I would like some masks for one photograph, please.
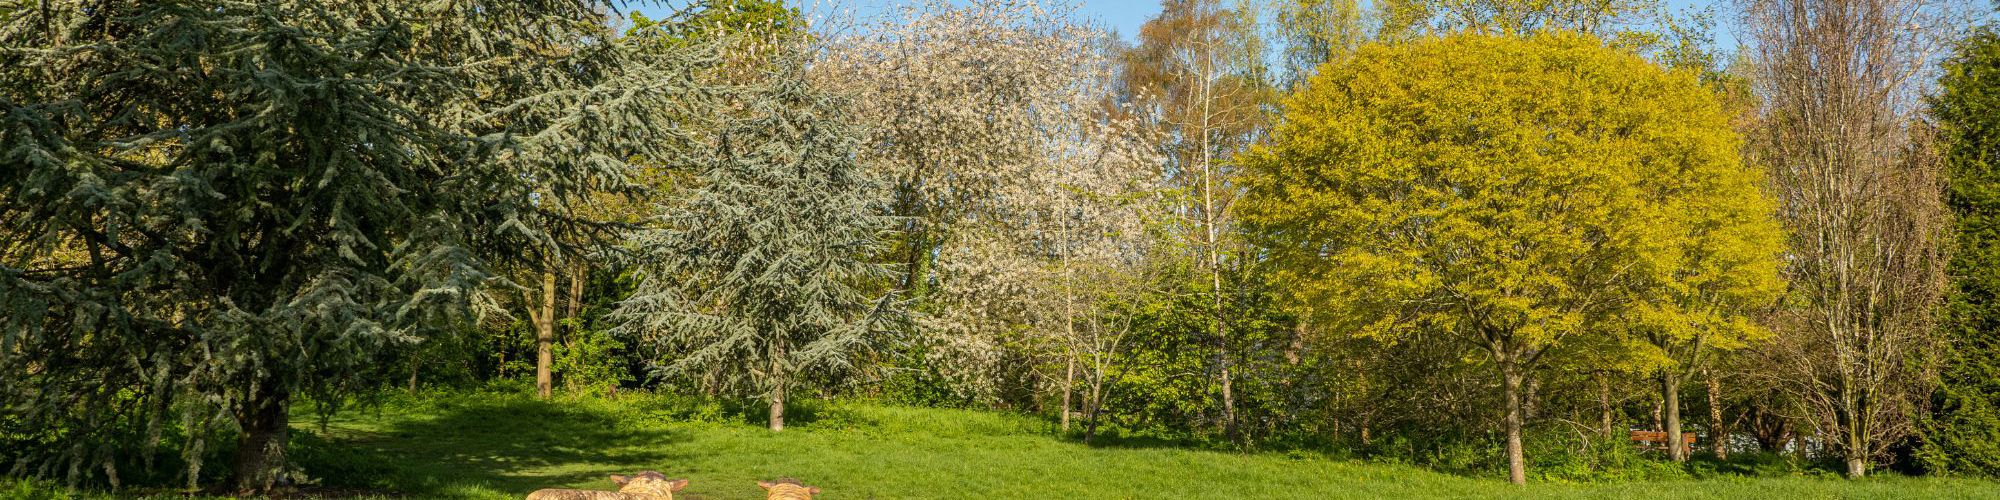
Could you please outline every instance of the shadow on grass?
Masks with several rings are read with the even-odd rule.
[[[386,490],[428,497],[466,495],[463,490],[481,490],[516,495],[547,487],[609,488],[607,474],[666,469],[677,459],[670,444],[687,439],[686,435],[650,426],[630,426],[608,407],[542,401],[521,397],[480,394],[469,400],[435,402],[423,415],[396,414],[369,416],[366,420],[384,422],[380,427],[357,429],[335,423],[324,436],[314,430],[300,429],[294,440],[293,461],[326,487]]]
[[[1068,440],[1086,445],[1092,448],[1109,449],[1163,449],[1229,451],[1228,447],[1212,442],[1185,436],[1165,436],[1147,433],[1124,433],[1114,429],[1100,431],[1086,440],[1081,432],[1072,432],[1067,436]]]

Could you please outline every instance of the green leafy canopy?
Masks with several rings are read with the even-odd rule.
[[[189,433],[187,481],[197,482],[204,437],[227,430],[283,435],[285,408],[297,393],[328,403],[370,386],[378,357],[422,341],[428,331],[463,320],[495,281],[494,265],[555,251],[558,233],[605,234],[608,227],[568,210],[594,193],[635,191],[626,157],[665,157],[685,141],[668,117],[693,115],[705,92],[691,75],[705,60],[691,51],[641,51],[606,31],[601,12],[585,3],[561,0],[447,1],[57,1],[0,14],[0,402],[2,454],[36,475],[101,475],[111,481],[173,422]],[[280,452],[250,441],[238,460]],[[271,478],[238,477],[247,488]]]

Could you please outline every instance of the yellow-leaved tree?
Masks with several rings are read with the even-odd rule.
[[[1739,314],[1775,293],[1779,238],[1759,172],[1740,161],[1739,144],[1716,97],[1691,74],[1670,72],[1593,37],[1572,33],[1507,36],[1470,33],[1361,48],[1352,58],[1322,67],[1302,92],[1289,97],[1272,141],[1246,157],[1250,195],[1239,207],[1246,226],[1285,268],[1292,297],[1322,329],[1390,342],[1421,335],[1448,335],[1489,365],[1502,383],[1510,480],[1524,484],[1522,384],[1555,353],[1577,352],[1569,347],[1640,345],[1615,340],[1634,331],[1667,331],[1679,338],[1757,336]]]

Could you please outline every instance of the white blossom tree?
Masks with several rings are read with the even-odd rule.
[[[1060,381],[1063,423],[1067,428],[1082,357],[1098,355],[1092,366],[1103,367],[1117,342],[1095,321],[1103,316],[1104,283],[1130,283],[1131,271],[1146,258],[1144,226],[1148,211],[1157,209],[1158,160],[1147,146],[1148,131],[1107,111],[1114,88],[1102,32],[1069,20],[1067,5],[1030,2],[953,4],[930,2],[877,19],[859,36],[829,38],[820,77],[854,96],[863,121],[874,125],[865,154],[873,170],[892,180],[893,214],[907,217],[904,238],[891,257],[906,266],[903,285],[926,302],[918,320],[929,367],[967,398],[992,401],[1008,360],[1030,360],[1035,380]],[[1101,381],[1098,369],[1082,371],[1086,380]]]

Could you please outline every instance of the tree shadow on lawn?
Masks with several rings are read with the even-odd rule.
[[[1127,433],[1114,429],[1105,429],[1085,440],[1081,432],[1072,432],[1062,437],[1067,441],[1082,444],[1091,448],[1102,449],[1130,449],[1137,450],[1164,449],[1194,451],[1236,451],[1222,444],[1185,436],[1166,436],[1147,433]]]
[[[292,460],[325,486],[386,490],[427,496],[455,496],[452,491],[475,486],[516,495],[546,487],[610,488],[608,474],[627,474],[642,470],[659,470],[672,475],[672,464],[685,462],[686,457],[671,453],[672,444],[689,439],[687,433],[626,424],[618,415],[604,409],[519,398],[502,399],[437,403],[433,417],[399,416],[377,430],[355,430],[334,423],[323,436],[315,426],[297,430]]]

